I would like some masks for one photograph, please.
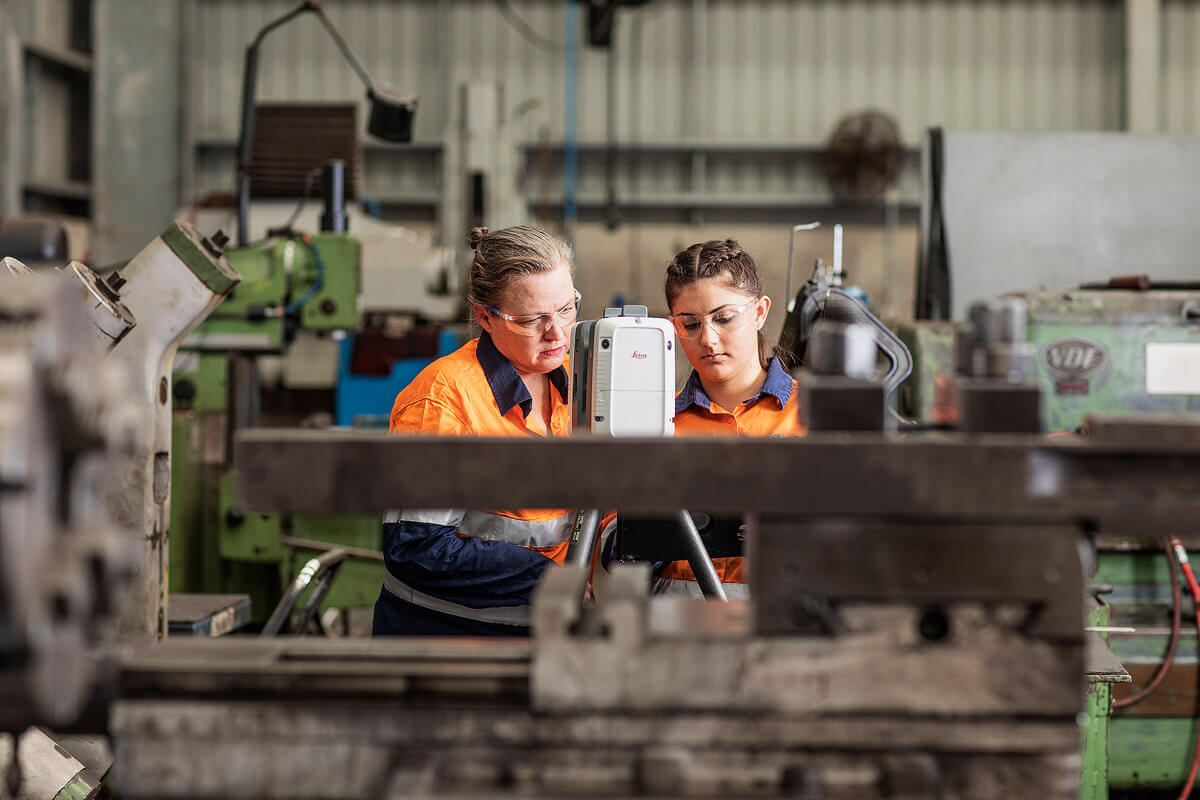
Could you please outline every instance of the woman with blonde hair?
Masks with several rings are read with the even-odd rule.
[[[573,258],[567,244],[537,228],[518,226],[492,232],[480,227],[471,232],[472,259],[468,278],[471,314],[481,333],[460,349],[432,363],[396,398],[390,418],[390,433],[465,436],[564,436],[568,434],[568,377],[563,365],[581,299],[573,284]],[[405,510],[386,514],[383,525],[384,583],[374,611],[373,635],[528,635],[530,595],[546,566],[563,560],[574,515],[565,510]]]

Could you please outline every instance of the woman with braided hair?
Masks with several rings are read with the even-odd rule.
[[[806,432],[798,417],[796,384],[777,356],[770,358],[762,330],[772,303],[764,293],[755,260],[734,240],[699,242],[679,252],[666,267],[665,292],[671,319],[681,346],[693,369],[684,389],[677,394],[674,420],[676,436],[802,436]],[[654,592],[703,596],[687,561],[662,563],[656,570]],[[728,597],[747,597],[742,556],[713,558],[714,565]],[[603,563],[606,567],[618,552],[617,514],[605,518]]]
[[[729,239],[697,243],[678,253],[666,268],[665,292],[671,320],[693,372],[676,399],[675,432],[677,436],[801,436],[806,432],[798,417],[796,384],[777,356],[770,356],[762,330],[771,307],[754,260],[736,241]],[[684,561],[667,563],[658,573],[657,591],[701,595],[689,565]],[[728,596],[746,596],[742,557],[713,559]]]

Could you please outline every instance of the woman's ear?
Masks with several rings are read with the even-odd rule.
[[[472,311],[476,321],[480,326],[484,330],[490,334],[492,331],[492,320],[490,315],[482,305],[478,304],[472,304]]]
[[[756,328],[760,330],[765,323],[771,305],[771,301],[769,297],[765,295],[758,299],[756,311],[756,316],[755,320]]]

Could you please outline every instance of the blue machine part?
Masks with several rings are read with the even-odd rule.
[[[390,413],[396,397],[434,359],[424,358],[401,359],[393,362],[390,375],[386,377],[358,375],[349,372],[355,337],[348,336],[340,343],[338,377],[336,389],[335,422],[336,426],[363,428],[387,428]],[[464,344],[460,333],[450,329],[443,329],[438,334],[436,359],[449,354]]]
[[[864,305],[869,307],[871,303],[871,297],[862,287],[855,285],[841,287],[845,292]]]

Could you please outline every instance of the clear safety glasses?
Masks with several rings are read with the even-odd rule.
[[[754,318],[753,310],[760,298],[756,298],[740,306],[725,306],[705,315],[679,314],[669,316],[680,339],[693,340],[701,338],[706,324],[711,325],[716,334],[720,336],[743,327]]]
[[[505,321],[506,327],[515,334],[525,336],[542,336],[551,324],[557,324],[566,327],[574,323],[578,316],[581,299],[581,295],[576,289],[574,301],[553,312],[540,314],[518,315],[509,315],[492,306],[486,307],[489,312]]]

